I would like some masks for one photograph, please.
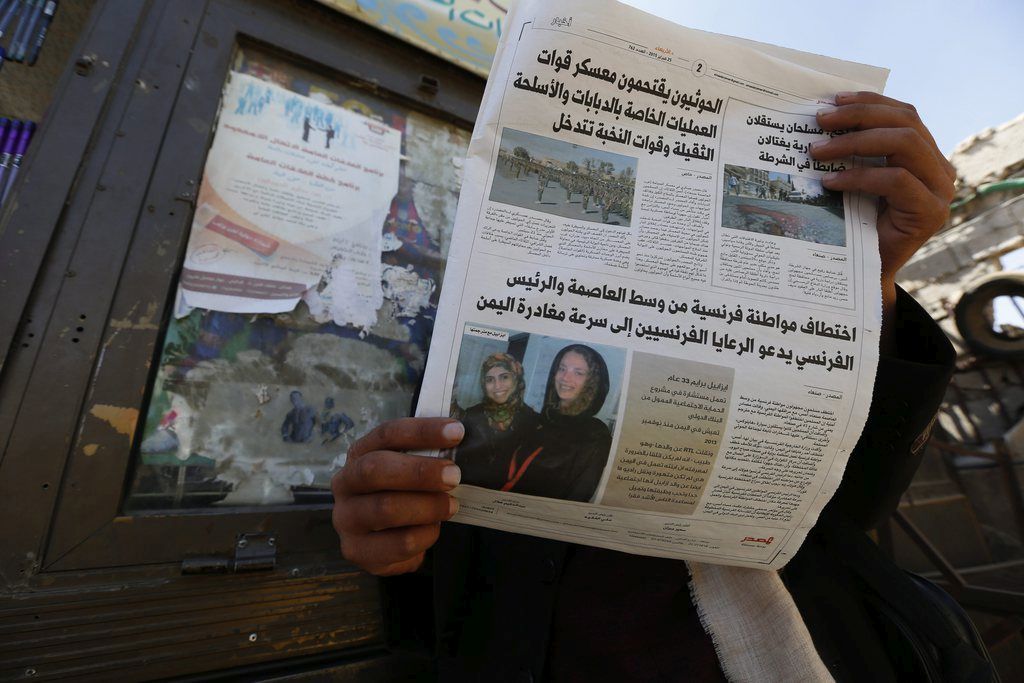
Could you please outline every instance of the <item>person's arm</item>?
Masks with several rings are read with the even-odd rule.
[[[458,503],[448,492],[459,484],[461,473],[459,468],[449,460],[411,455],[400,451],[407,449],[451,448],[458,444],[465,432],[460,422],[444,418],[405,418],[384,423],[360,439],[350,447],[345,466],[334,475],[332,482],[335,503],[332,520],[340,539],[342,555],[350,562],[373,574],[384,576],[416,571],[423,562],[424,554],[437,540],[441,522],[448,520],[458,510]]]
[[[883,312],[880,359],[868,421],[847,466],[842,484],[827,509],[842,512],[865,528],[872,528],[894,509],[920,461],[928,429],[941,401],[955,357],[951,345],[929,316],[907,294],[897,291],[896,273],[946,221],[955,178],[953,166],[944,158],[913,106],[873,93],[837,93],[834,106],[818,113],[818,122],[827,131],[850,131],[811,146],[811,155],[818,160],[835,160],[850,156],[885,157],[885,166],[852,169],[824,176],[823,183],[828,189],[871,193],[880,196],[877,226],[880,253]]]
[[[829,506],[830,511],[838,511],[865,530],[874,528],[895,510],[903,492],[909,485],[924,453],[924,447],[953,369],[955,352],[947,337],[925,311],[905,292],[899,290],[892,311],[891,352],[882,354],[879,362],[868,420],[848,463],[841,485]]]
[[[834,99],[836,106],[818,111],[818,122],[825,131],[849,131],[830,140],[812,143],[810,153],[817,160],[839,160],[850,156],[883,157],[886,163],[883,167],[854,168],[824,175],[822,182],[827,189],[839,191],[858,191],[880,196],[877,225],[882,274],[883,323],[881,344],[883,354],[893,351],[892,321],[896,312],[896,273],[913,255],[946,221],[954,191],[955,170],[942,154],[912,105],[871,92],[837,93]]]

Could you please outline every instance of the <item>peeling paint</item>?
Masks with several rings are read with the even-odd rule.
[[[199,362],[190,372],[186,381],[177,384],[170,394],[174,419],[143,442],[142,451],[175,452],[183,460],[193,454],[214,460],[217,480],[232,484],[232,491],[219,505],[277,504],[293,502],[291,490],[294,486],[326,488],[348,445],[358,433],[385,417],[401,415],[408,409],[408,392],[404,389],[402,371],[387,351],[336,335],[309,333],[298,339],[282,363],[255,350],[240,351],[235,360],[218,359]],[[315,408],[322,422],[326,397],[331,397],[336,412],[345,412],[354,417],[359,410],[359,427],[335,441],[326,439],[319,429],[308,442],[292,443],[282,441],[282,422],[293,407],[291,393],[300,390],[303,400]],[[260,405],[255,414],[239,412],[239,397],[252,396]],[[422,357],[410,360],[421,368]],[[173,428],[175,443],[166,437]]]
[[[270,402],[271,398],[269,387],[267,384],[260,384],[253,388],[253,391],[259,404],[262,405]]]
[[[427,308],[430,303],[430,297],[436,287],[432,279],[420,278],[410,265],[408,269],[389,265],[383,267],[382,276],[382,281],[384,297],[392,301],[394,308],[394,314],[398,317],[414,317],[423,309]]]
[[[403,324],[394,314],[394,306],[383,306],[378,311],[378,319],[373,328],[374,333],[380,337],[401,342],[408,342],[412,339],[409,327]]]
[[[456,191],[460,188],[461,165],[452,160],[464,158],[469,144],[470,134],[456,127],[416,113],[410,112],[407,119],[406,130],[406,154],[411,158],[406,170],[406,176],[417,181]]]
[[[194,117],[190,117],[185,122],[196,132],[200,134],[205,134],[209,131],[211,126],[210,123],[200,118]]]
[[[83,451],[86,456],[92,456],[97,452],[99,448],[98,444],[91,443],[84,446]]]
[[[121,331],[121,328],[117,328],[115,327],[112,334],[110,335],[104,343],[100,353],[105,352],[106,349],[112,347],[113,343]]]
[[[356,327],[367,328],[373,325],[383,299],[381,292],[379,302],[372,296],[353,296],[353,292],[362,292],[360,284],[361,274],[344,259],[336,257],[333,265],[322,281],[322,287],[309,289],[303,296],[313,319],[320,323],[333,321],[340,326],[351,324]],[[383,217],[372,222],[383,224]],[[379,273],[375,279],[381,279]]]
[[[115,431],[126,436],[130,441],[134,433],[136,423],[139,416],[139,412],[136,408],[122,407],[105,404],[96,404],[91,408],[90,413],[95,417],[108,423]]]
[[[122,319],[112,319],[109,324],[112,328],[119,330],[122,329],[145,330],[157,330],[159,327],[156,322],[156,318],[158,306],[156,302],[149,302],[146,307],[146,312],[139,316],[137,320],[133,321],[131,317],[138,305],[133,306],[128,315]]]

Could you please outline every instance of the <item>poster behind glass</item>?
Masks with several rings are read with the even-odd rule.
[[[342,463],[349,444],[382,420],[408,415],[427,353],[461,181],[461,166],[469,140],[469,132],[374,94],[356,84],[298,66],[284,58],[247,48],[239,50],[232,71],[255,77],[326,104],[332,104],[376,120],[402,133],[399,187],[382,223],[381,282],[383,301],[372,325],[341,325],[312,314],[304,301],[288,312],[273,314],[230,313],[196,308],[183,317],[171,319],[165,338],[125,505],[126,511],[329,502],[329,477]],[[317,287],[324,290],[332,284],[325,279]]]

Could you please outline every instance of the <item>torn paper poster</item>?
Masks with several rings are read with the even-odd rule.
[[[294,502],[294,487],[327,490],[342,455],[356,439],[381,421],[408,413],[410,391],[404,387],[406,374],[388,350],[332,333],[312,332],[294,335],[272,355],[257,349],[240,350],[228,357],[194,358],[185,374],[166,366],[158,376],[154,401],[159,401],[158,422],[144,437],[141,451],[158,464],[208,467],[201,477],[228,486],[229,494],[217,503],[224,506],[283,504]],[[279,326],[269,318],[253,323],[241,323],[239,327],[267,340]],[[206,318],[226,316],[215,312]]]
[[[374,120],[336,106],[321,103],[248,75],[233,72],[225,88],[218,127],[205,169],[180,282],[180,310],[196,307],[243,313],[276,313],[292,310],[305,292],[318,285],[329,269],[344,282],[342,305],[332,307],[332,318],[340,324],[369,325],[384,300],[380,284],[381,227],[398,186],[401,132]]]
[[[393,232],[385,232],[382,238],[382,252],[387,252],[396,251],[402,247],[402,242]]]
[[[380,253],[384,245],[383,240],[378,239],[377,252],[360,255],[346,252],[337,253],[316,286],[307,290],[303,296],[313,319],[320,323],[333,322],[343,326],[347,324],[363,328],[371,327],[377,320],[377,312],[383,301],[383,294],[380,283]],[[377,279],[371,283],[367,283],[358,264],[364,259],[376,259]],[[376,232],[378,238],[387,213],[387,205],[383,210],[373,215],[367,222]],[[371,286],[376,296],[372,297],[358,295]]]
[[[384,296],[393,303],[396,317],[414,317],[423,309],[429,306],[431,296],[435,289],[435,282],[428,278],[421,278],[417,272],[410,266],[406,268],[390,265],[385,265],[382,274],[382,283]]]

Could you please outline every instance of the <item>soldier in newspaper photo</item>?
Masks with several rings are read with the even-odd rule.
[[[629,226],[635,186],[636,160],[630,157],[570,144],[557,140],[506,128],[503,132],[494,182],[491,189],[490,200],[570,218]],[[536,186],[536,202],[532,191]]]
[[[379,576],[415,573],[403,612],[430,613],[440,680],[898,680],[912,675],[859,597],[863,583],[847,559],[866,531],[894,509],[921,456],[921,446],[950,375],[953,349],[926,313],[895,285],[895,272],[938,230],[947,216],[954,174],[912,106],[881,95],[886,70],[685,29],[613,2],[523,2],[517,7],[495,59],[470,148],[446,277],[417,416],[380,425],[355,443],[334,480],[334,521],[346,559]],[[965,647],[954,657],[960,673],[988,671]]]

